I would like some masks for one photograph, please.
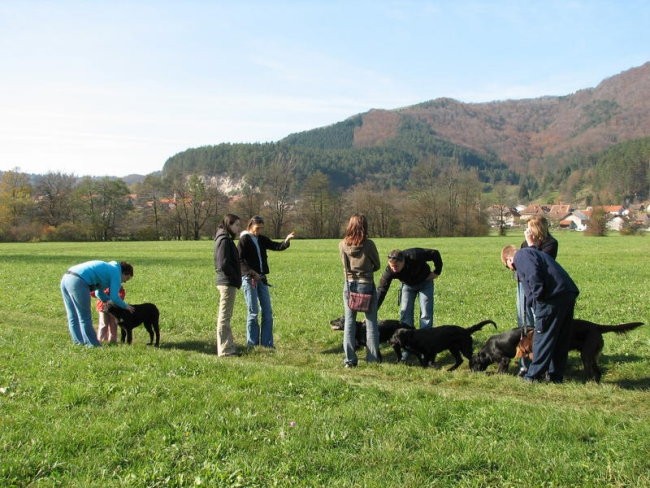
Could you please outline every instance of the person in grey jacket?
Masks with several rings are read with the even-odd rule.
[[[216,274],[216,285],[220,295],[217,322],[217,354],[222,357],[238,355],[231,328],[231,322],[236,294],[242,283],[239,255],[233,239],[235,235],[239,234],[241,225],[240,218],[233,214],[227,214],[219,226],[215,237],[214,256],[214,263]]]
[[[365,313],[367,354],[366,359],[368,363],[380,361],[379,346],[379,336],[377,318],[377,292],[374,282],[374,272],[380,269],[380,261],[377,249],[373,241],[368,238],[368,224],[365,216],[360,214],[353,214],[350,219],[343,239],[339,244],[339,251],[344,268],[345,283],[343,292],[344,312],[344,367],[356,367],[358,361],[355,349],[356,341],[356,311],[351,310],[348,304],[349,291],[370,294],[372,298],[368,309]]]

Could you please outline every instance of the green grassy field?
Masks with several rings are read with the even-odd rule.
[[[650,270],[646,237],[590,238],[578,233],[559,233],[559,260],[581,288],[575,316],[601,323],[644,321],[646,325],[621,337],[607,333],[601,363],[604,373],[602,384],[583,384],[579,357],[572,351],[566,383],[526,385],[512,374],[471,373],[466,362],[455,372],[444,371],[452,362],[447,352],[438,356],[438,369],[398,364],[391,349],[383,345],[384,364],[365,365],[363,351],[358,369],[343,369],[342,334],[330,330],[329,321],[342,313],[342,270],[335,241],[294,241],[288,251],[270,254],[276,351],[253,350],[237,358],[217,358],[214,339],[217,296],[212,261],[212,242],[0,244],[2,274],[0,316],[0,486],[134,486],[297,486],[390,487],[650,486],[650,324]],[[135,266],[135,278],[127,284],[127,302],[155,302],[161,310],[161,348],[145,347],[148,336],[142,326],[134,331],[134,345],[89,349],[71,345],[58,285],[62,274],[70,265],[90,259],[127,260]],[[382,261],[392,247],[433,246],[441,251],[445,265],[435,291],[435,324],[469,325],[490,317],[502,331],[515,326],[515,281],[498,259],[502,245],[521,242],[520,234],[510,237],[442,239],[376,239]],[[244,299],[240,292],[235,306],[234,335],[240,345],[245,341]],[[380,318],[397,318],[396,282],[380,312]],[[487,327],[475,335],[475,350],[495,331]]]

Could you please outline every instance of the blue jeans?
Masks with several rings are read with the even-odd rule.
[[[273,333],[273,318],[270,295],[268,286],[262,282],[255,280],[255,285],[253,286],[252,279],[248,276],[244,276],[242,282],[242,287],[247,307],[247,346],[254,346],[260,345],[265,347],[274,348]],[[261,339],[260,336],[260,327],[258,321],[258,316],[261,312]]]
[[[87,283],[82,279],[74,275],[69,274],[65,274],[61,280],[60,287],[67,315],[69,331],[73,343],[93,347],[97,347],[101,346],[93,327],[91,310],[90,305],[90,289]]]
[[[379,334],[377,320],[377,293],[373,283],[364,283],[350,282],[343,288],[344,317],[345,317],[343,349],[344,347],[344,364],[352,366],[356,366],[358,362],[357,354],[355,350],[356,340],[356,318],[358,312],[350,310],[348,303],[348,285],[350,291],[364,293],[373,294],[368,312],[362,312],[365,316],[367,353],[366,360],[368,363],[380,361],[379,348]]]
[[[517,298],[516,302],[517,310],[517,323],[518,327],[533,327],[534,323],[533,309],[526,304],[525,294],[523,284],[517,280]],[[520,366],[522,373],[530,366],[531,360],[527,358],[520,358]]]
[[[427,280],[415,285],[402,284],[401,290],[400,311],[400,321],[414,327],[414,306],[416,297],[419,297],[420,313],[420,319],[419,323],[421,329],[428,328],[433,326],[434,299],[434,285],[432,280]]]
[[[516,303],[517,309],[517,323],[518,327],[533,327],[534,322],[533,313],[533,309],[526,305],[525,294],[522,282],[517,281],[517,299]]]

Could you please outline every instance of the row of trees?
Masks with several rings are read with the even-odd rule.
[[[339,238],[351,213],[360,212],[368,216],[372,236],[460,236],[483,235],[489,230],[481,210],[488,202],[482,203],[482,186],[477,171],[429,160],[416,166],[409,175],[407,188],[403,189],[369,180],[342,191],[336,188],[327,174],[317,171],[301,181],[295,177],[295,161],[288,157],[278,157],[259,171],[257,180],[240,179],[236,188],[224,189],[220,177],[148,175],[144,180],[129,187],[122,179],[79,177],[56,172],[33,178],[17,170],[4,172],[0,177],[0,241],[62,240],[190,240],[212,237],[224,213],[235,213],[245,220],[257,214],[265,217],[269,234],[278,238],[293,230],[307,238]]]

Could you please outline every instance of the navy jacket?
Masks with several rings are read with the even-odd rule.
[[[514,258],[514,266],[519,280],[523,285],[527,303],[535,310],[540,306],[566,294],[578,295],[579,291],[576,285],[566,271],[548,254],[534,247],[526,247],[517,251]]]

